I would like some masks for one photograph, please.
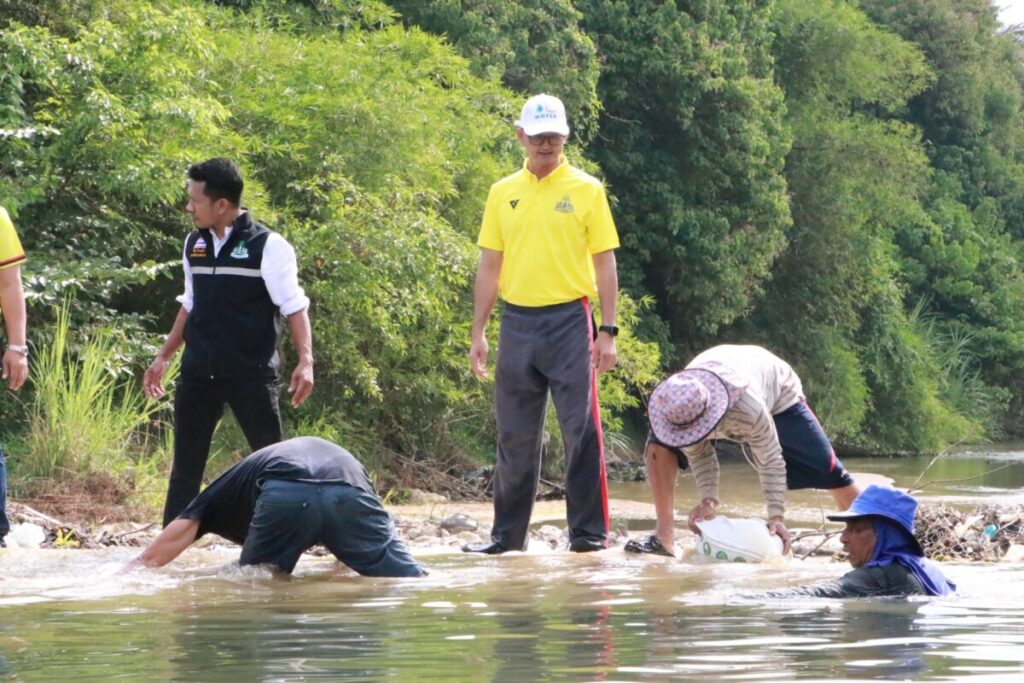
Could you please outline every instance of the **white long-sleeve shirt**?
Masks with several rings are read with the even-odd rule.
[[[283,316],[287,317],[309,307],[310,301],[299,284],[297,274],[297,261],[294,249],[280,234],[271,231],[264,247],[261,265],[261,275],[271,299]],[[183,250],[184,292],[175,299],[190,313],[193,302],[192,274],[187,258],[187,243]],[[227,241],[233,228],[230,226],[225,229],[223,238],[218,238],[215,231],[211,231],[215,258],[219,255],[220,250]]]

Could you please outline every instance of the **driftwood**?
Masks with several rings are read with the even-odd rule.
[[[823,537],[821,541],[811,548],[800,554],[796,555],[797,559],[802,560],[806,559],[812,555],[817,554],[820,549],[833,537],[841,533],[841,531],[830,531],[822,529],[815,531],[807,532],[796,535],[792,540],[793,543],[809,538],[819,536]]]
[[[482,481],[479,477],[472,479],[466,479],[458,475],[459,466],[455,463],[447,463],[437,460],[418,460],[389,449],[381,449],[382,454],[389,463],[391,471],[395,473],[398,485],[407,486],[414,483],[417,488],[443,493],[453,500],[468,500],[479,499],[486,496],[489,477]]]

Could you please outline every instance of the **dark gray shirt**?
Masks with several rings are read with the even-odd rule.
[[[874,566],[857,568],[834,581],[778,591],[760,593],[755,597],[774,598],[807,597],[840,598],[893,596],[898,597],[927,594],[920,582],[907,568],[897,562],[893,562],[885,567]]]
[[[200,521],[197,538],[211,532],[240,544],[244,543],[264,481],[271,479],[323,484],[347,484],[375,496],[374,488],[365,469],[354,456],[344,449],[328,441],[315,437],[296,437],[258,450],[226,471],[199,494],[178,517]]]

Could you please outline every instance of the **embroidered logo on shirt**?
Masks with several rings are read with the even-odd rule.
[[[514,199],[509,202],[513,210],[516,208],[518,203],[519,203],[519,199]]]
[[[189,254],[189,258],[202,258],[207,255],[206,244],[205,240],[200,236],[193,246]]]
[[[570,195],[565,195],[558,201],[554,207],[555,211],[563,213],[574,213],[574,207],[569,196]]]
[[[244,241],[242,241],[236,245],[234,249],[230,252],[230,257],[236,259],[245,259],[249,257],[249,253]]]

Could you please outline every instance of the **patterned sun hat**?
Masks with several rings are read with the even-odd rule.
[[[648,414],[650,425],[656,439],[667,446],[676,447],[689,446],[705,438],[719,423],[731,404],[727,386],[716,374],[704,369],[694,368],[681,371],[669,377],[656,387],[648,402]]]

